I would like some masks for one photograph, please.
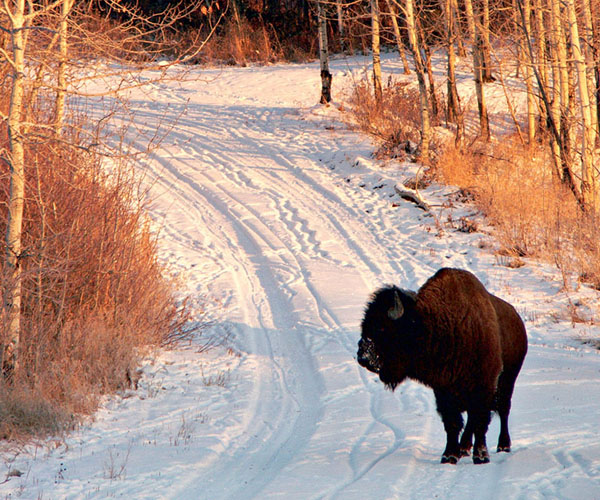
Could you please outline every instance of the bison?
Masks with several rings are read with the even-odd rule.
[[[359,364],[378,375],[387,388],[393,390],[408,377],[433,389],[437,407],[447,435],[447,443],[441,459],[442,463],[456,464],[460,458],[470,454],[474,435],[473,463],[477,464],[488,463],[490,459],[486,443],[486,435],[493,410],[499,414],[501,425],[497,452],[509,452],[511,445],[508,422],[514,385],[527,351],[527,337],[523,322],[513,306],[488,292],[480,281],[469,271],[443,267],[415,293],[392,286],[384,287],[375,292],[367,305],[362,322],[357,358]],[[459,436],[463,426],[462,411],[469,417],[459,443]]]

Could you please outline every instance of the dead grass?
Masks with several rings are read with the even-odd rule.
[[[389,81],[383,90],[382,98],[379,102],[374,95],[372,84],[368,81],[362,81],[356,83],[349,98],[351,113],[355,127],[363,132],[375,137],[381,141],[381,145],[377,153],[379,157],[396,156],[402,153],[403,147],[409,141],[415,143],[419,141],[420,117],[418,91],[405,83]]]
[[[390,79],[384,87],[381,101],[377,100],[374,95],[372,82],[368,81],[360,81],[355,84],[349,97],[350,109],[352,124],[358,129],[378,139],[382,143],[374,155],[379,158],[393,157],[399,159],[405,159],[414,157],[416,147],[420,141],[421,121],[419,91],[415,86],[405,82],[400,82]],[[440,116],[431,116],[432,123],[439,122]],[[432,149],[437,150],[435,140]]]
[[[516,137],[505,137],[501,144],[479,145],[459,150],[450,145],[443,151],[434,169],[439,179],[448,184],[456,185],[472,194],[473,199],[495,229],[497,237],[502,246],[500,254],[518,259],[522,257],[535,257],[554,263],[563,273],[574,274],[581,280],[600,290],[600,232],[595,214],[582,212],[568,189],[554,177],[547,149],[544,145],[539,145],[530,150],[523,146]]]
[[[283,61],[296,62],[303,62],[315,56],[314,50],[300,48],[306,46],[305,43],[300,42],[297,35],[287,36],[280,39],[273,27],[263,22],[252,23],[242,18],[239,24],[230,19],[224,21],[220,29],[207,43],[198,57],[196,62],[207,63],[223,63],[234,65],[245,66],[252,63],[267,64]],[[183,44],[192,37],[193,33],[188,31],[183,33]]]
[[[428,174],[447,184],[458,186],[463,197],[475,203],[495,229],[495,235],[501,246],[498,256],[499,261],[514,267],[523,266],[523,257],[535,257],[555,264],[565,276],[574,275],[580,280],[600,290],[600,231],[598,214],[582,212],[570,191],[554,177],[547,145],[539,143],[529,150],[516,136],[503,136],[501,141],[485,144],[475,141],[472,145],[456,148],[453,141],[435,141],[435,156]],[[381,104],[374,99],[369,80],[356,83],[349,100],[352,124],[361,130],[379,139],[382,144],[375,155],[382,157],[402,157],[403,145],[408,141],[418,142],[420,122],[418,90],[403,84],[388,82]]]

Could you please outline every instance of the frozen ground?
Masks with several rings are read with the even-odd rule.
[[[447,203],[453,189],[433,185],[422,194],[433,207],[434,218],[394,194],[393,186],[416,173],[414,164],[379,164],[370,157],[374,144],[341,125],[336,107],[318,108],[319,72],[317,64],[196,70],[201,80],[156,84],[134,95],[131,108],[140,131],[181,116],[145,168],[152,186],[152,216],[162,228],[162,252],[183,278],[190,293],[204,301],[214,324],[190,345],[162,353],[145,365],[139,390],[107,400],[93,421],[64,440],[50,441],[46,446],[3,453],[6,479],[0,486],[4,498],[59,499],[114,498],[198,500],[291,499],[600,499],[600,352],[579,343],[575,337],[600,338],[599,327],[588,324],[571,325],[568,304],[593,305],[599,296],[586,289],[564,291],[561,276],[551,268],[530,262],[516,270],[492,253],[493,242],[487,234],[458,232],[451,221],[475,215],[471,208]],[[490,465],[474,466],[469,458],[454,466],[438,464],[446,439],[430,390],[411,382],[390,393],[375,377],[359,367],[354,358],[363,306],[373,289],[388,282],[415,289],[441,266],[463,267],[475,273],[491,291],[513,303],[526,321],[531,346],[513,398],[511,454],[492,454]],[[333,62],[334,90],[362,76],[366,60],[358,58]],[[498,420],[494,418],[487,439],[494,451],[498,432]],[[209,339],[223,340],[209,352],[199,352]],[[392,57],[385,59],[385,71],[400,72]]]

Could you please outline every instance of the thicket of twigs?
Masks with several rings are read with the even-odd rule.
[[[17,370],[10,381],[0,381],[0,438],[11,438],[57,432],[76,423],[79,416],[95,410],[100,395],[135,385],[137,366],[150,347],[165,344],[185,335],[186,309],[175,300],[176,286],[157,257],[157,235],[153,233],[145,214],[138,183],[126,161],[111,160],[111,169],[105,169],[106,159],[91,151],[80,148],[85,143],[72,131],[59,140],[29,140],[26,149],[26,192],[22,251],[19,264],[23,270],[21,332]],[[0,233],[6,233],[9,170],[6,162],[0,162]],[[39,125],[52,123],[53,116],[42,95],[30,116]],[[9,95],[3,88],[0,92],[0,112],[6,113]],[[0,150],[6,151],[6,124],[0,124]],[[6,280],[5,268],[0,264],[0,280]],[[4,336],[4,322],[0,320],[0,335]]]
[[[580,281],[600,290],[600,231],[595,213],[583,211],[564,183],[556,176],[550,151],[541,140],[530,147],[523,145],[515,131],[489,142],[470,137],[459,147],[452,141],[438,139],[427,175],[445,183],[459,187],[465,198],[474,202],[490,223],[501,246],[498,252],[507,265],[520,266],[524,257],[538,258],[555,264],[564,274],[565,278],[575,275]],[[404,84],[389,85],[384,88],[382,101],[378,103],[373,94],[371,81],[357,83],[350,96],[352,122],[362,130],[378,138],[382,145],[380,153],[399,155],[396,146],[407,140],[418,140],[420,122],[416,102],[417,90]]]

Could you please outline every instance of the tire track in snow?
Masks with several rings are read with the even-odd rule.
[[[369,276],[363,280],[373,281],[374,276],[381,274],[381,270],[367,257],[367,250],[351,236],[344,224],[354,219],[356,215],[347,209],[348,204],[343,203],[331,193],[323,189],[315,190],[314,181],[297,174],[293,177],[294,187],[303,186],[295,192],[290,192],[290,180],[280,179],[279,176],[267,175],[268,170],[258,171],[261,182],[260,187],[242,170],[233,173],[229,164],[226,176],[215,181],[215,175],[202,172],[205,182],[200,182],[173,172],[190,190],[186,194],[187,202],[193,204],[195,196],[200,194],[207,198],[206,186],[214,186],[207,204],[217,207],[226,220],[237,226],[237,232],[245,234],[244,238],[238,237],[249,256],[264,256],[264,251],[257,251],[256,241],[248,245],[248,241],[260,239],[272,253],[286,254],[286,248],[291,256],[284,264],[293,267],[302,273],[304,268],[297,255],[301,254],[308,249],[312,249],[312,256],[327,259],[329,254],[317,248],[319,241],[315,238],[316,231],[307,230],[307,221],[300,220],[299,212],[306,213],[312,209],[304,204],[297,208],[297,201],[307,199],[315,203],[315,193],[319,199],[317,204],[323,212],[327,206],[326,215],[324,221],[331,238],[340,242],[352,242],[346,249],[352,256],[352,261],[364,267],[360,274]],[[285,242],[260,220],[259,213],[235,197],[234,193],[240,184],[247,190],[254,190],[262,195],[266,193],[271,195],[271,200],[276,200],[277,210],[284,222],[286,234],[295,238],[292,242]],[[340,328],[339,322],[315,289],[310,284],[310,277],[305,273],[299,278],[312,296],[321,321],[329,328]],[[263,291],[277,289],[277,285],[272,276],[267,279],[268,273],[259,278]],[[374,414],[375,420],[388,426],[395,434],[399,435],[398,430]],[[245,484],[243,494],[248,495],[253,489],[252,485]],[[237,456],[227,463],[239,463],[242,457]],[[265,485],[255,482],[254,490],[258,491]],[[282,325],[290,331],[294,324]],[[273,240],[282,245],[278,248],[273,246]],[[340,211],[345,217],[345,222],[340,221]],[[268,299],[270,304],[276,303],[273,297]],[[213,163],[223,170],[222,163]],[[171,166],[165,163],[164,167],[170,170]],[[366,230],[358,234],[370,234]],[[235,467],[238,476],[240,467]],[[294,434],[302,435],[295,430]],[[307,233],[311,236],[306,240]],[[280,296],[278,301],[283,302]]]
[[[252,418],[244,432],[248,439],[238,442],[229,459],[218,465],[222,473],[210,472],[222,481],[224,477],[231,476],[231,484],[239,484],[239,491],[229,491],[224,498],[250,498],[261,490],[277,470],[283,467],[294,451],[299,450],[311,434],[311,429],[318,418],[319,405],[311,400],[319,394],[318,375],[311,373],[309,356],[297,335],[281,335],[275,340],[272,332],[293,330],[295,323],[292,319],[287,319],[287,298],[277,291],[279,287],[268,262],[260,262],[264,256],[263,247],[273,248],[272,243],[253,227],[249,221],[255,221],[253,217],[241,213],[246,207],[241,205],[231,206],[232,198],[224,199],[227,193],[221,186],[216,194],[205,186],[188,179],[187,183],[194,195],[191,199],[201,196],[219,213],[223,224],[229,225],[236,236],[236,242],[229,245],[233,249],[239,247],[244,258],[239,260],[244,282],[238,286],[238,293],[242,296],[244,291],[250,289],[251,304],[241,304],[245,310],[244,319],[249,323],[257,321],[259,327],[255,330],[246,328],[246,333],[252,345],[252,353],[261,356],[261,363],[272,364],[272,370],[265,366],[259,370],[253,402]],[[212,485],[209,478],[203,477],[181,482],[181,491],[195,490],[202,491],[206,498],[221,498],[223,484]],[[294,373],[294,366],[282,366],[281,362],[286,352],[294,352],[303,375],[310,374],[313,378],[304,376],[301,384],[290,380]],[[275,453],[267,462],[260,463],[260,459],[253,458],[251,452],[257,446],[267,447]],[[173,494],[173,498],[177,498],[177,489]],[[224,236],[232,233],[224,231]]]
[[[251,354],[265,355],[274,375],[257,373],[251,413],[245,432],[235,440],[211,473],[220,478],[231,478],[232,485],[212,484],[209,477],[198,475],[182,482],[180,492],[201,488],[206,498],[251,498],[263,491],[304,448],[321,423],[320,418],[326,404],[319,393],[322,383],[317,372],[316,350],[324,341],[323,336],[341,346],[353,361],[356,339],[346,335],[336,338],[344,330],[341,320],[322,295],[309,269],[318,261],[346,273],[357,273],[366,291],[383,282],[411,283],[421,278],[415,272],[427,267],[418,258],[419,243],[397,245],[398,233],[391,229],[398,217],[386,204],[369,193],[325,184],[331,177],[321,172],[320,157],[328,158],[333,136],[313,133],[315,125],[287,118],[285,112],[273,113],[239,106],[218,108],[218,116],[211,107],[191,106],[187,117],[181,120],[171,136],[179,144],[170,160],[165,154],[158,158],[166,172],[178,180],[170,184],[178,190],[185,210],[200,216],[200,220],[214,232],[212,240],[223,238],[227,243],[220,254],[232,262],[244,324],[255,322],[258,328],[237,327],[239,335],[251,343]],[[397,424],[383,414],[381,386],[373,387],[368,375],[354,367],[369,396],[370,422],[360,435],[354,436],[347,458],[348,472],[328,486],[318,498],[343,498],[345,493],[401,447],[405,437]],[[394,437],[386,449],[364,462],[359,449],[383,427]],[[309,323],[295,314],[294,301],[301,294],[311,305],[304,306],[315,315]],[[178,235],[192,248],[196,247],[196,231]],[[208,221],[202,210],[214,210],[216,220]],[[421,437],[427,442],[430,438],[427,426]],[[285,359],[285,352],[294,352],[294,360]],[[375,211],[367,216],[361,211],[365,207]],[[287,414],[294,414],[293,422],[284,421]],[[172,224],[170,231],[176,235],[179,229]],[[220,145],[208,144],[218,136]],[[293,148],[284,146],[294,139]]]

